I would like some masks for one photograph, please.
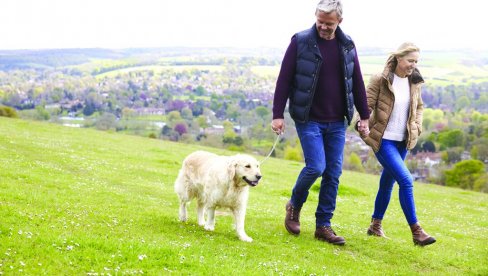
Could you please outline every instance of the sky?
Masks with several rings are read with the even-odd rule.
[[[121,0],[2,0],[0,7],[0,49],[94,48],[177,47],[227,47],[250,48],[268,47],[286,49],[293,33],[312,27],[315,21],[314,11],[318,0]],[[435,50],[460,49],[488,50],[488,37],[483,30],[488,26],[487,0],[343,0],[343,21],[340,26],[355,42],[358,48],[375,47],[393,50],[404,41],[412,41],[422,49]]]

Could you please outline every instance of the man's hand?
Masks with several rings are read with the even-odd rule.
[[[274,132],[279,135],[283,133],[284,133],[285,125],[284,119],[273,119],[271,123],[271,127],[273,131]]]

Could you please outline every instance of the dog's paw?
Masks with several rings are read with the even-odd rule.
[[[210,226],[206,225],[204,227],[205,230],[210,231],[214,231],[214,226]]]
[[[238,238],[242,241],[248,242],[252,242],[253,240],[251,237],[247,236],[242,236]]]

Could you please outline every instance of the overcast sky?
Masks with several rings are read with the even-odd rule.
[[[154,47],[174,46],[261,47],[286,48],[293,33],[311,27],[315,21],[314,11],[318,0],[131,0],[2,0],[0,6],[0,49],[79,48],[97,47],[103,48]],[[358,48],[368,47],[395,48],[404,41],[413,41],[422,49],[438,50],[462,48],[488,50],[488,36],[485,31],[488,25],[487,0],[343,0],[344,10],[342,27],[355,41]]]

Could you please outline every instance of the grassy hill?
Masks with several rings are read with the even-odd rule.
[[[333,246],[313,239],[314,215],[317,199],[317,188],[313,188],[302,212],[302,233],[299,237],[289,236],[283,225],[285,203],[302,164],[270,158],[262,165],[263,181],[251,190],[246,225],[247,234],[255,239],[253,243],[245,243],[238,240],[232,227],[232,217],[226,212],[219,212],[215,232],[207,232],[196,225],[195,203],[190,206],[188,223],[180,223],[177,218],[178,202],[173,189],[173,182],[185,155],[201,147],[119,134],[69,128],[56,125],[0,117],[0,274],[11,275],[83,275],[146,274],[153,275],[180,274],[203,275],[395,275],[430,274],[435,275],[488,275],[488,195],[474,192],[416,183],[415,192],[418,216],[425,229],[438,239],[434,245],[424,248],[414,246],[399,203],[396,189],[383,225],[390,240],[366,236],[366,231],[372,211],[378,176],[345,171],[342,177],[333,227],[348,240],[344,247]],[[221,154],[232,154],[219,149],[206,149]]]

